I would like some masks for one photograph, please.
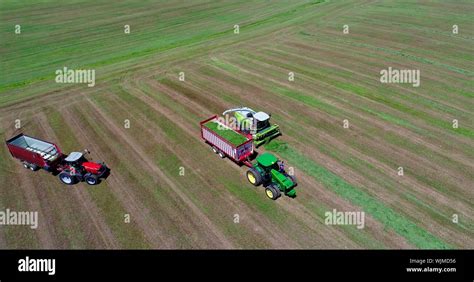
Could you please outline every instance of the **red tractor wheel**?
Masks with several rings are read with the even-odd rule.
[[[71,175],[69,171],[62,171],[58,176],[61,182],[67,185],[72,185],[76,183],[77,181],[77,180],[76,176],[72,175]]]
[[[84,179],[86,183],[90,185],[94,185],[98,184],[99,180],[97,176],[89,173],[85,175]]]

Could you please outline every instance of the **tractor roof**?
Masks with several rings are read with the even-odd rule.
[[[267,167],[271,166],[277,162],[278,160],[273,154],[267,153],[266,152],[257,157],[257,161],[263,166]]]
[[[65,159],[65,161],[70,162],[74,162],[78,160],[82,157],[83,154],[80,152],[71,152]]]
[[[254,114],[254,118],[259,121],[264,121],[269,119],[270,118],[268,114],[264,112],[258,112]]]

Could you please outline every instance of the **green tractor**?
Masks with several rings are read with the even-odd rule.
[[[282,134],[281,133],[279,126],[275,124],[271,125],[269,121],[270,119],[270,115],[264,112],[256,112],[250,108],[244,107],[236,108],[227,110],[222,114],[234,113],[236,120],[241,131],[247,134],[251,134],[254,141],[255,146],[259,146]]]
[[[278,158],[269,153],[264,153],[256,158],[256,162],[247,172],[247,178],[249,182],[255,186],[262,184],[265,188],[265,193],[270,199],[275,200],[279,198],[282,193],[292,198],[296,197],[296,193],[295,188],[297,184],[295,177],[286,173],[282,162],[278,160]]]

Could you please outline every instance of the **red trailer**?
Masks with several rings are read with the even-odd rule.
[[[56,167],[58,162],[64,157],[57,145],[35,138],[21,134],[20,134],[7,141],[7,145],[12,156],[22,161],[24,167],[34,171],[42,168],[48,171],[52,171]]]
[[[73,152],[68,155],[63,154],[57,145],[43,140],[22,134],[20,134],[6,141],[8,149],[13,157],[18,159],[22,162],[24,167],[33,171],[42,169],[59,175],[59,179],[65,184],[70,185],[74,184],[80,181],[84,181],[91,186],[99,183],[101,178],[106,178],[110,170],[104,163],[89,162],[81,152]]]
[[[214,116],[201,122],[200,121],[201,131],[201,137],[211,146],[212,150],[222,158],[227,157],[239,164],[244,164],[251,167],[252,165],[249,160],[250,156],[253,154],[254,150],[253,140],[246,135],[244,135],[226,125],[218,120],[217,115]]]

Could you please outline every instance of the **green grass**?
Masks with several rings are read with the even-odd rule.
[[[30,209],[28,206],[24,197],[22,197],[21,192],[17,186],[18,183],[12,175],[19,164],[14,162],[20,162],[11,156],[6,146],[2,144],[0,147],[0,177],[2,180],[3,189],[0,189],[0,210],[3,211],[8,208],[12,210],[23,211],[27,211]],[[0,231],[4,237],[7,245],[1,248],[31,248],[31,249],[40,247],[40,243],[36,235],[36,231],[26,226],[1,226]],[[0,134],[3,140],[12,136],[5,136],[3,132]]]
[[[91,196],[97,206],[102,212],[109,227],[118,240],[120,246],[127,248],[145,248],[150,247],[136,228],[131,225],[124,223],[124,214],[129,213],[121,204],[107,185],[106,179],[102,184],[87,191]],[[73,130],[69,127],[67,125],[58,111],[50,111],[48,115],[48,119],[55,133],[61,141],[60,147],[66,152],[77,150],[79,144]],[[122,164],[118,167],[113,167],[114,171],[128,171],[129,169]],[[84,236],[79,232],[72,232],[77,236]],[[92,130],[95,131],[95,125],[89,124]],[[82,118],[81,114],[75,113],[77,117]],[[80,247],[84,245],[84,244],[77,246]]]
[[[315,230],[307,223],[311,219],[320,220],[327,203],[323,200],[310,201],[300,197],[290,203],[268,201],[263,193],[246,186],[243,169],[214,157],[199,137],[199,121],[230,106],[245,105],[272,110],[272,121],[281,125],[283,136],[332,159],[335,164],[360,177],[357,186],[291,146],[275,141],[266,146],[310,176],[309,185],[319,182],[342,198],[362,208],[385,227],[404,237],[413,246],[421,248],[446,248],[471,245],[470,233],[473,221],[468,211],[461,219],[462,225],[448,227],[459,233],[451,238],[440,230],[458,206],[469,211],[469,194],[463,184],[473,179],[463,162],[469,161],[474,133],[472,125],[472,56],[468,47],[473,39],[468,1],[445,1],[419,2],[415,8],[410,2],[382,1],[361,5],[356,1],[258,1],[154,1],[147,3],[124,1],[109,6],[107,1],[25,2],[4,1],[0,3],[0,101],[1,117],[12,118],[38,105],[22,103],[38,98],[44,106],[31,112],[67,107],[94,138],[101,140],[96,145],[133,192],[137,202],[159,216],[165,233],[176,238],[177,247],[188,247],[206,234],[198,226],[192,238],[178,232],[187,222],[187,206],[176,199],[172,190],[150,173],[150,167],[140,162],[132,163],[131,145],[102,123],[89,116],[94,113],[81,98],[90,98],[114,124],[122,128],[124,119],[131,119],[132,126],[126,134],[142,149],[146,151],[154,165],[165,173],[216,226],[234,239],[237,247],[268,247],[268,241],[258,239],[267,232],[277,231],[292,237],[295,246],[324,246],[314,231],[328,236],[327,229]],[[121,214],[125,211],[117,196],[108,189],[93,189],[89,192],[122,247],[147,248],[150,243],[136,226],[124,231]],[[418,89],[379,84],[377,74],[385,63],[410,68],[421,68],[422,84]],[[92,89],[78,85],[59,85],[54,82],[54,70],[64,67],[96,69],[97,86]],[[340,227],[345,236],[359,246],[372,248],[391,247],[392,242],[376,231]],[[61,111],[51,111],[47,116],[62,148],[69,151],[76,149],[80,135],[63,123]],[[241,228],[228,221],[228,205],[248,208],[260,221],[269,223],[268,229]],[[37,246],[25,231],[9,229],[5,232],[8,246]],[[23,184],[8,177],[17,169],[10,163],[8,151],[1,151],[0,174],[10,186]],[[2,190],[0,196],[1,205],[24,205],[24,191]],[[61,238],[69,238],[73,247],[89,244],[71,229],[54,233]],[[136,96],[135,87],[140,88],[163,109],[158,111]],[[236,145],[246,140],[230,131],[214,130]],[[406,168],[407,183],[386,172],[400,165]],[[74,225],[64,220],[68,216],[54,213],[54,230]],[[421,195],[429,189],[444,196],[438,201],[427,202]],[[452,20],[461,26],[459,36],[449,32]],[[182,118],[179,125],[165,113],[170,111]],[[179,166],[186,166],[187,178],[176,175]],[[350,24],[351,34],[343,35],[341,30],[342,24]],[[426,215],[426,223],[414,217],[409,211]],[[296,80],[288,83],[287,74],[290,70],[296,72]],[[22,35],[14,35],[14,24],[22,24]],[[341,121],[347,118],[351,124],[350,130],[342,129]],[[132,34],[123,34],[123,24],[131,24]],[[408,210],[403,210],[388,198],[390,194]],[[186,72],[186,82],[177,81],[179,71]],[[460,128],[453,129],[450,122],[455,118],[460,121]],[[370,146],[372,137],[387,146]],[[233,24],[240,24],[240,35],[233,34]],[[40,184],[48,189],[57,187],[42,180]],[[409,156],[415,156],[423,165],[416,166]],[[68,201],[58,199],[55,207],[64,206]],[[398,149],[408,155],[397,155],[390,149]],[[51,198],[61,193],[55,191],[45,195]],[[161,89],[148,81],[151,76]],[[62,102],[48,107],[49,101]]]
[[[311,78],[328,83],[341,89],[347,91],[385,106],[387,106],[404,114],[410,115],[411,118],[420,119],[429,124],[444,130],[470,138],[474,138],[474,131],[466,127],[461,127],[457,129],[453,129],[451,120],[442,120],[426,112],[426,109],[413,108],[413,104],[406,104],[406,100],[412,100],[419,104],[427,104],[426,99],[419,99],[413,94],[414,98],[405,95],[402,101],[395,100],[392,96],[385,93],[391,92],[390,89],[379,84],[376,90],[370,89],[365,86],[340,81],[341,73],[335,75],[330,75],[333,71],[321,70],[305,66],[300,64],[296,65],[290,61],[282,61],[275,58],[263,58],[255,52],[242,53],[241,61],[252,59],[277,66],[287,69],[291,69],[297,73],[302,74]],[[421,133],[427,134],[402,118],[391,116],[389,114],[377,111],[378,116],[388,121],[394,122],[398,125],[403,126]],[[300,99],[308,99],[308,96],[303,95]],[[234,71],[226,67],[226,71]],[[376,112],[372,108],[371,113]],[[401,96],[399,92],[396,96]],[[395,93],[391,95],[395,96]]]
[[[248,140],[246,137],[226,127],[221,127],[223,126],[219,123],[212,120],[204,124],[204,126],[217,134],[235,146],[236,146],[240,145]]]
[[[43,9],[50,7],[50,14],[47,18],[31,12],[29,6],[18,7],[15,17],[7,12],[17,5],[11,2],[0,3],[0,17],[2,21],[0,25],[0,49],[2,53],[0,68],[10,70],[0,78],[0,92],[26,86],[37,82],[54,79],[54,71],[66,65],[72,68],[98,68],[110,65],[118,65],[123,62],[133,60],[187,46],[193,46],[209,40],[227,39],[238,40],[239,38],[233,35],[233,25],[239,22],[248,33],[259,32],[266,28],[274,28],[274,24],[292,20],[294,14],[316,3],[307,1],[275,2],[270,8],[267,3],[251,2],[186,2],[175,4],[158,1],[144,6],[139,3],[129,2],[117,3],[106,9],[96,6],[96,2],[84,2],[77,3],[64,3],[59,7],[54,3],[41,3]],[[15,24],[22,24],[22,33],[18,35],[12,31]],[[75,18],[68,18],[67,13],[74,10],[83,16]],[[123,29],[124,24],[131,24],[131,34],[125,35]],[[239,13],[228,13],[228,10],[240,5]],[[26,65],[35,68],[34,72],[24,70]],[[127,16],[118,17],[117,14],[127,10]],[[50,18],[56,18],[55,24],[48,23]],[[247,20],[250,15],[258,17],[252,21]],[[145,13],[139,17],[134,17],[133,13]],[[176,10],[187,11],[176,16]],[[159,11],[158,17],[154,11]],[[42,44],[32,44],[38,41]]]
[[[405,238],[412,244],[418,248],[427,249],[444,249],[453,248],[451,246],[402,215],[367,193],[357,187],[350,184],[324,167],[314,162],[292,148],[287,143],[276,140],[264,147],[268,150],[279,154],[285,159],[298,165],[295,165],[304,172],[311,176],[317,181],[323,184],[340,196],[361,207],[364,211],[368,213],[383,224]]]

